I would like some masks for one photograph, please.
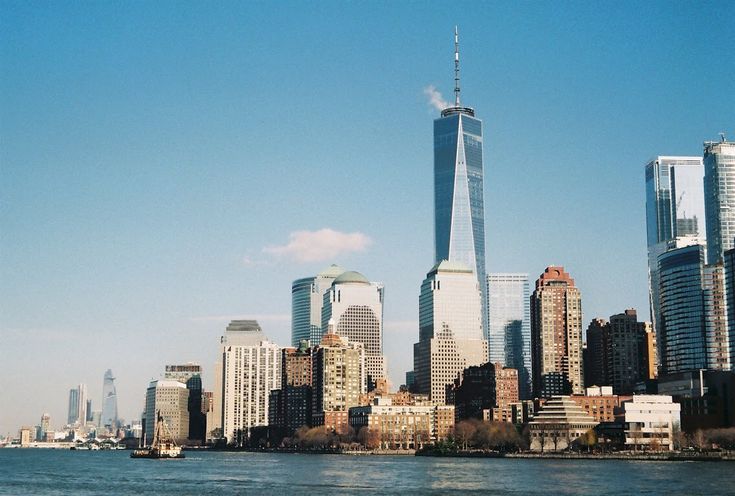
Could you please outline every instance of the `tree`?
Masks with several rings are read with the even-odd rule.
[[[457,440],[461,445],[464,450],[468,449],[469,442],[473,437],[476,431],[477,425],[477,421],[472,419],[470,420],[465,420],[461,421],[455,425],[454,431],[454,435]]]
[[[358,433],[357,439],[365,448],[373,450],[380,447],[380,434],[377,430],[371,429],[367,426],[362,426]]]
[[[578,438],[577,442],[581,447],[586,447],[588,452],[589,452],[596,446],[598,441],[596,433],[594,429],[588,429],[583,435]]]

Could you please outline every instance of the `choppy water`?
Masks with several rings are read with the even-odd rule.
[[[0,449],[0,494],[25,495],[80,495],[105,494],[128,495],[157,494],[161,495],[302,494],[428,494],[567,495],[609,494],[624,495],[718,495],[735,494],[735,462],[652,462],[604,460],[473,459],[384,456],[361,456],[198,452],[188,452],[184,460],[152,460],[130,459],[127,451],[96,452],[31,449]]]

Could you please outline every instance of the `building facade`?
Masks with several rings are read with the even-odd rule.
[[[314,276],[295,280],[292,284],[292,309],[291,332],[291,345],[297,348],[302,340],[310,341],[311,345],[315,346],[319,344],[322,336],[322,307],[325,293],[329,290],[334,280],[346,270],[334,264]]]
[[[530,447],[531,451],[561,451],[570,447],[591,430],[599,423],[569,396],[554,396],[546,402],[529,423]]]
[[[435,265],[422,283],[419,301],[419,342],[414,345],[414,386],[417,393],[427,394],[435,404],[445,404],[447,386],[451,387],[466,367],[486,363],[488,354],[486,341],[483,334],[481,314],[481,293],[474,272],[464,265],[456,262],[443,261]]]
[[[625,444],[631,448],[657,451],[662,450],[674,450],[673,436],[675,428],[680,424],[680,404],[672,402],[672,396],[660,395],[634,395],[631,401],[623,402],[625,426]]]
[[[530,313],[530,291],[528,274],[512,273],[492,273],[487,275],[487,329],[486,338],[488,342],[489,354],[489,361],[495,363],[518,370],[520,393],[521,399],[531,399],[532,379]]]
[[[80,384],[75,388],[69,390],[68,414],[67,423],[70,425],[83,426],[86,424],[88,413],[88,406],[87,389],[86,384]]]
[[[721,261],[725,251],[735,247],[735,143],[726,141],[724,137],[718,142],[705,142],[703,158],[704,168],[704,199],[707,224],[707,264],[713,264]]]
[[[269,341],[256,321],[250,320],[240,320],[230,322],[221,340],[223,377],[222,426],[223,434],[228,443],[243,444],[253,427],[268,425],[269,413],[269,391],[280,388],[281,378],[281,352],[280,347]]]
[[[353,343],[362,343],[365,354],[366,378],[366,386],[369,390],[374,388],[378,381],[387,377],[383,349],[383,299],[384,289],[382,283],[372,283],[359,272],[348,271],[335,278],[331,286],[324,295],[322,310],[322,328],[326,329],[330,321],[334,320],[334,332],[338,335],[346,338]]]
[[[146,445],[150,445],[154,437],[157,414],[160,413],[173,439],[179,444],[183,444],[187,441],[189,430],[188,398],[189,392],[184,384],[178,381],[165,379],[152,381],[147,389],[145,411],[145,423],[144,428]]]
[[[548,397],[565,394],[583,394],[584,390],[583,371],[581,294],[570,275],[564,271],[564,267],[552,266],[546,269],[536,282],[536,288],[531,298],[532,364],[534,394],[538,397]]]
[[[111,370],[109,368],[104,374],[102,391],[103,395],[103,406],[101,414],[101,426],[112,430],[116,429],[118,425],[118,412],[116,388],[114,382],[115,379]]]

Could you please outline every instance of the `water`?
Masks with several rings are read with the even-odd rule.
[[[184,460],[152,460],[130,459],[127,451],[77,451],[33,449],[0,449],[0,495],[91,495],[104,494],[129,495],[156,494],[160,495],[311,494],[430,494],[563,495],[613,494],[620,495],[716,495],[735,494],[735,462],[657,462],[602,460],[481,459],[384,456],[364,456],[199,452],[188,452]]]

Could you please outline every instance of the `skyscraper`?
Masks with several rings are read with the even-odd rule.
[[[521,399],[531,399],[531,353],[530,318],[530,295],[528,274],[506,273],[492,273],[487,275],[487,336],[490,362],[501,364],[518,370],[519,392]]]
[[[189,425],[188,402],[188,391],[185,385],[177,380],[164,380],[151,381],[146,393],[145,420],[144,430],[145,434],[145,442],[148,446],[152,442],[155,432],[156,415],[160,412],[175,442],[182,444],[187,441]]]
[[[298,279],[292,282],[292,312],[291,345],[297,348],[302,340],[309,340],[312,346],[318,345],[322,335],[322,307],[325,293],[329,290],[334,280],[346,270],[334,264],[314,276]]]
[[[325,292],[322,308],[322,329],[326,329],[330,320],[334,320],[334,331],[339,336],[346,337],[351,343],[360,343],[364,346],[368,390],[372,390],[380,379],[386,378],[386,371],[382,345],[383,329],[383,299],[384,289],[382,284],[371,282],[360,273],[351,271],[347,271],[335,278],[329,290]]]
[[[695,244],[705,245],[706,241],[704,189],[704,169],[701,157],[671,156],[657,156],[645,165],[646,193],[646,208],[649,284],[649,301],[651,320],[655,334],[659,334],[660,294],[659,296],[660,282],[658,267],[658,257],[669,250]],[[663,351],[659,347],[659,354]]]
[[[723,134],[720,142],[704,142],[704,184],[705,206],[707,222],[707,263],[712,264],[721,261],[725,251],[735,247],[735,143],[726,141]]]
[[[534,396],[545,398],[561,394],[584,394],[582,343],[582,324],[581,295],[570,275],[561,266],[549,266],[536,282],[536,288],[531,299],[531,319]]]
[[[223,436],[231,443],[241,444],[249,434],[250,427],[268,425],[269,394],[271,390],[280,388],[281,379],[281,351],[279,346],[268,341],[257,322],[253,320],[237,320],[230,323],[221,339],[223,376],[222,392],[222,422]]]
[[[429,394],[433,404],[444,404],[446,400],[446,387],[453,385],[464,369],[470,366],[479,366],[488,361],[487,342],[484,338],[482,327],[480,287],[473,271],[462,263],[444,261],[435,265],[423,281],[419,301],[419,342],[414,345],[414,368],[416,393]]]
[[[103,392],[103,406],[102,411],[101,426],[113,429],[117,428],[118,418],[118,413],[116,389],[114,382],[115,379],[111,370],[109,368],[104,374],[102,394]]]
[[[458,35],[455,28],[455,104],[441,111],[441,117],[434,121],[434,155],[435,263],[446,260],[463,264],[472,270],[481,286],[481,291],[485,294],[485,242],[483,180],[483,144],[482,121],[476,118],[474,109],[460,105],[459,68],[459,52]],[[485,301],[483,297],[481,304],[484,310]],[[482,320],[487,319],[483,310]]]
[[[80,384],[75,388],[71,389],[69,393],[68,418],[68,424],[81,426],[85,425],[87,418],[87,389],[85,384]]]

